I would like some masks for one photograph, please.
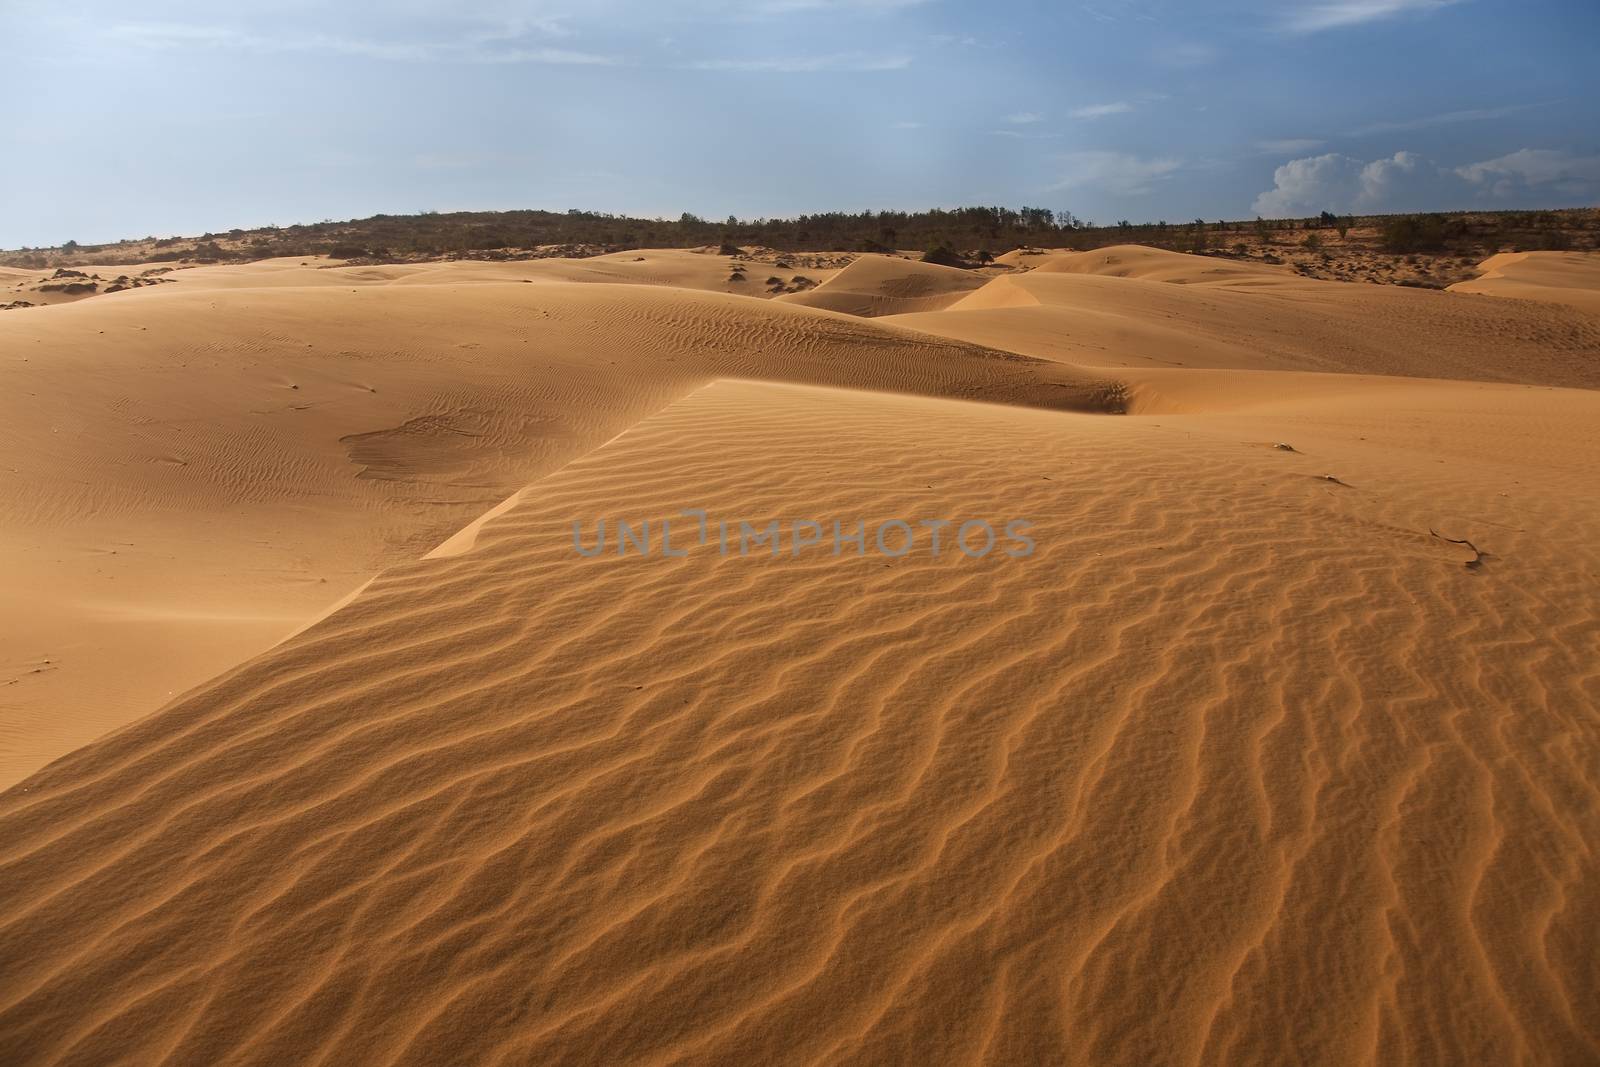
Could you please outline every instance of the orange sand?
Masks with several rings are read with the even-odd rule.
[[[184,271],[179,283],[0,314],[0,558],[11,576],[0,602],[0,753],[10,790],[0,795],[0,1044],[6,1064],[1577,1063],[1600,1059],[1600,372],[1600,316],[1581,302],[1349,286],[1138,248],[1047,259],[1031,273],[952,279],[890,257],[859,261],[816,290],[773,301],[721,290],[729,259],[668,250],[583,261],[319,270],[281,263]],[[684,558],[573,552],[572,522],[665,520],[690,507],[727,520],[1029,519],[1032,556],[808,551],[741,557],[686,537]]]

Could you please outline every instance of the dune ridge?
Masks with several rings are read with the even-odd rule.
[[[1118,278],[1182,285],[1225,286],[1229,288],[1280,287],[1315,289],[1316,285],[1284,268],[1256,262],[1196,256],[1137,245],[1118,245],[1082,252],[1052,256],[1039,261],[1034,269],[1041,274],[1068,274]]]
[[[766,377],[1050,406],[1120,404],[1120,387],[1103,376],[813,310],[663,286],[490,283],[199,289],[187,283],[0,317],[0,445],[9,459],[0,475],[0,557],[13,577],[0,592],[0,781],[7,783],[275,642],[387,566],[420,556],[497,502],[716,376]]]
[[[777,301],[869,318],[889,315],[938,311],[955,303],[968,293],[983,286],[988,279],[983,275],[967,270],[884,255],[863,255],[815,288],[776,297]]]
[[[1557,252],[1498,253],[1480,264],[1478,278],[1450,285],[1450,291],[1562,304],[1591,313],[1600,313],[1600,256],[1592,253]]]
[[[1312,280],[1230,263],[1219,273],[1212,260],[1152,250],[1138,257],[1083,253],[1070,259],[1085,269],[1051,271],[1048,264],[1027,273],[1000,276],[940,312],[891,316],[885,321],[937,335],[971,341],[1083,367],[1137,370],[1163,367],[1320,372],[1512,382],[1582,388],[1600,387],[1600,317],[1576,309],[1435,291]],[[1117,272],[1134,269],[1129,260],[1144,267],[1128,275],[1092,273],[1097,263]]]

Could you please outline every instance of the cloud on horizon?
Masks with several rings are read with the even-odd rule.
[[[1492,196],[1505,199],[1533,190],[1553,189],[1571,198],[1593,200],[1600,199],[1600,156],[1580,156],[1567,151],[1523,149],[1499,158],[1455,168],[1453,174]]]
[[[1467,109],[1437,114],[1406,120],[1386,120],[1368,124],[1350,131],[1350,136],[1366,136],[1383,133],[1411,131],[1466,122],[1483,121],[1506,117],[1543,106],[1537,103],[1528,103],[1489,108]]]
[[[1170,178],[1183,167],[1182,161],[1174,158],[1146,158],[1127,153],[1103,150],[1088,150],[1063,154],[1059,159],[1064,171],[1062,178],[1050,187],[1052,191],[1088,189],[1131,196],[1143,196],[1153,191],[1157,184]]]
[[[261,53],[320,52],[399,62],[456,62],[482,64],[618,65],[623,62],[619,56],[543,45],[516,43],[530,37],[561,37],[567,34],[552,23],[517,24],[506,30],[470,33],[453,40],[429,41],[403,41],[324,34],[273,36],[213,25],[153,22],[114,24],[106,34],[117,43],[152,49],[231,49]]]
[[[1132,104],[1123,101],[1102,104],[1085,106],[1073,109],[1069,114],[1074,118],[1088,120],[1132,112],[1134,108]]]
[[[1276,169],[1273,188],[1258,195],[1252,206],[1263,217],[1303,217],[1327,210],[1339,213],[1389,213],[1451,209],[1476,201],[1500,202],[1498,206],[1512,206],[1522,197],[1535,196],[1548,205],[1555,200],[1586,204],[1600,198],[1600,156],[1584,156],[1563,150],[1524,149],[1498,158],[1451,168],[1442,167],[1413,152],[1401,151],[1389,157],[1366,162],[1337,152],[1293,160]]]
[[[1588,186],[1600,84],[1590,52],[1600,30],[1596,0],[1545,0],[1534,19],[1515,5],[1477,0],[1075,0],[1020,0],[1003,11],[947,0],[489,0],[476,4],[430,0],[319,4],[304,0],[161,0],[153,5],[80,0],[31,8],[0,32],[0,58],[19,85],[68,85],[71,91],[35,93],[0,133],[0,155],[29,162],[0,176],[0,194],[29,207],[0,220],[0,245],[45,243],[439,207],[578,206],[637,214],[780,215],[847,204],[902,209],[933,202],[1042,203],[1096,218],[1247,217],[1252,200],[1299,202],[1316,179],[1341,198],[1425,207],[1570,205]],[[587,183],[550,164],[567,158],[630,177],[627,182]],[[724,161],[754,155],[783,180],[749,181]],[[1472,55],[1492,55],[1507,78],[1489,83]],[[1306,171],[1280,188],[1273,175],[1280,163]],[[119,159],[120,182],[104,182],[105,160]],[[1331,152],[1354,162],[1307,163]],[[463,164],[501,153],[504,162]]]
[[[1330,2],[1303,4],[1287,13],[1281,26],[1290,33],[1307,34],[1359,25],[1410,14],[1429,14],[1457,3],[1462,0],[1334,0]]]

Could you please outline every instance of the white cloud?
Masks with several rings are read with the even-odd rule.
[[[1544,105],[1538,104],[1520,104],[1490,108],[1461,110],[1406,120],[1376,122],[1351,131],[1351,136],[1364,136],[1381,133],[1409,131],[1465,122],[1488,120],[1509,116]]]
[[[1323,210],[1347,211],[1353,208],[1359,184],[1361,161],[1334,152],[1320,156],[1293,160],[1277,168],[1274,175],[1274,188],[1259,195],[1253,203],[1253,209],[1258,215],[1268,217],[1288,217],[1315,214]]]
[[[1073,118],[1088,120],[1096,119],[1113,115],[1129,113],[1134,110],[1133,105],[1123,101],[1085,106],[1073,109],[1070,113]]]
[[[1006,117],[1004,121],[1009,124],[1016,125],[1022,125],[1035,124],[1043,121],[1043,116],[1039,114],[1031,112],[1019,112]]]
[[[1439,168],[1414,153],[1402,151],[1391,157],[1370,162],[1361,169],[1357,206],[1366,209],[1417,210],[1438,206],[1437,193],[1442,191]]]
[[[618,65],[621,61],[615,57],[566,49],[544,48],[518,48],[497,52],[482,53],[473,62],[496,64],[532,63],[554,65],[588,65],[609,66]]]
[[[1600,156],[1581,156],[1565,150],[1525,149],[1495,159],[1444,169],[1413,152],[1401,151],[1390,157],[1367,162],[1336,153],[1294,160],[1276,169],[1273,188],[1255,198],[1254,211],[1267,217],[1301,217],[1327,210],[1342,213],[1380,213],[1451,210],[1478,198],[1517,202],[1518,206],[1549,207],[1588,203],[1600,198]]]
[[[1009,128],[990,130],[990,135],[1021,140],[1048,140],[1060,138],[1061,133],[1053,131],[1040,131]]]
[[[876,55],[863,53],[838,53],[826,55],[802,55],[767,57],[755,59],[720,59],[704,60],[691,64],[692,69],[716,71],[786,73],[805,73],[827,71],[845,71],[862,72],[900,70],[911,65],[910,56],[893,54]]]
[[[570,49],[516,44],[531,32],[549,35],[565,35],[550,23],[515,23],[493,31],[473,33],[454,40],[410,42],[316,34],[296,36],[260,35],[217,26],[158,22],[119,24],[108,29],[111,36],[121,42],[147,48],[210,47],[265,53],[286,52],[321,52],[398,62],[453,62],[490,64],[616,65],[622,61],[617,57]]]
[[[1128,195],[1142,195],[1152,191],[1155,184],[1170,177],[1183,166],[1180,160],[1168,158],[1144,158],[1112,151],[1091,150],[1065,154],[1059,158],[1064,167],[1064,178],[1050,188],[1054,190],[1089,188]]]
[[[232,45],[240,43],[246,39],[236,31],[220,27],[162,22],[153,23],[119,24],[109,28],[108,34],[128,43],[142,46],[167,48],[191,45]]]
[[[1563,150],[1523,149],[1498,158],[1456,168],[1454,174],[1482,192],[1501,199],[1546,189],[1577,199],[1600,199],[1600,156],[1579,156]]]
[[[1303,4],[1288,13],[1283,23],[1284,28],[1293,33],[1310,33],[1357,25],[1407,14],[1428,14],[1459,2],[1459,0],[1330,0],[1326,2]]]
[[[1449,195],[1448,182],[1441,181],[1441,169],[1414,153],[1402,151],[1388,158],[1365,162],[1337,153],[1294,160],[1276,169],[1273,189],[1258,195],[1253,206],[1257,214],[1269,217],[1293,217],[1311,215],[1327,210],[1341,213],[1422,210],[1440,206],[1441,195]]]

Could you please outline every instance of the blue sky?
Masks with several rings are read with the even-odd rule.
[[[814,211],[994,204],[1048,206],[1100,222],[1360,211],[1591,205],[1600,200],[1600,4],[1592,0],[1100,0],[1087,3],[945,0],[520,0],[315,3],[310,0],[0,2],[0,64],[11,96],[0,138],[0,248],[428,210],[574,207],[640,215],[772,216]]]

